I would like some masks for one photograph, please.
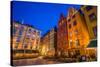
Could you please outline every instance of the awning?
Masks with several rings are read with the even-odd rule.
[[[97,46],[97,40],[91,40],[87,47],[88,48],[98,47]]]

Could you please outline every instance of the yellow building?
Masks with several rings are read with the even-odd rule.
[[[65,56],[68,55],[73,55],[73,57],[76,53],[77,56],[86,55],[90,54],[91,50],[93,55],[93,51],[96,56],[96,51],[97,49],[95,47],[93,48],[88,47],[91,42],[95,45],[94,46],[98,44],[94,43],[98,40],[96,39],[97,37],[97,7],[95,6],[81,6],[79,10],[77,10],[74,8],[73,7],[69,8],[68,13],[66,17],[66,18],[63,17],[63,19],[61,17],[60,20],[61,20],[58,24],[58,30],[57,34],[58,34],[57,38],[59,38],[58,41],[57,47],[59,50],[60,51],[64,52],[64,51],[61,50],[65,50],[65,55]],[[66,29],[67,32],[66,33],[68,36],[60,37],[63,33],[64,35],[64,32],[61,32]],[[64,46],[68,46],[65,48],[63,47],[63,43],[61,42],[64,41],[68,42],[68,44],[64,45]],[[69,39],[66,40],[61,40],[65,37]],[[66,21],[63,20],[65,19],[66,19]],[[60,43],[61,45],[61,46],[59,45]],[[63,22],[61,21],[65,21]],[[61,31],[59,31],[60,29]],[[65,26],[67,27],[64,27]],[[94,39],[96,40],[93,40]],[[60,48],[62,49],[59,49]]]
[[[86,49],[86,56],[87,54],[90,58],[90,61],[97,60],[97,6],[82,6],[81,9],[84,15],[84,16],[86,23],[89,34],[89,38],[90,40],[88,45]],[[91,60],[91,58],[92,58],[92,59]]]
[[[46,56],[49,48],[48,47],[50,44],[49,39],[49,35],[46,33],[41,39],[41,55],[42,55]]]
[[[56,40],[57,36],[56,33],[57,35],[56,28],[54,28],[50,30],[45,34],[44,35],[41,39],[41,44],[42,48],[41,49],[41,55],[47,56],[50,57],[56,56],[55,55],[56,48],[57,44],[56,46],[57,42],[57,38]]]
[[[69,44],[67,45],[69,45],[68,50],[69,54],[73,56],[76,55],[78,56],[78,53],[80,55],[84,55],[86,53],[85,49],[89,43],[89,34],[86,23],[85,22],[84,15],[82,13],[81,9],[77,10],[76,9],[72,7],[72,8],[69,9],[68,14],[66,18],[67,22],[67,25],[68,29],[67,27],[68,31],[68,40]]]
[[[97,6],[82,6],[81,9],[84,14],[84,16],[88,30],[89,31],[90,39],[96,39],[97,37]]]
[[[67,25],[68,29],[68,34],[69,48],[75,49],[73,48],[83,48],[87,46],[89,42],[89,35],[86,24],[85,25],[85,20],[83,15],[82,15],[80,11],[82,10],[77,10],[74,8],[70,8],[69,11],[67,18],[66,16],[67,20],[67,23],[68,27]]]

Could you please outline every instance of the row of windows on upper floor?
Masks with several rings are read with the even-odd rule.
[[[77,37],[79,34],[79,30],[73,30],[75,31],[69,32],[69,36],[72,37],[72,32],[74,32],[74,33]],[[97,26],[96,26],[92,28],[93,32],[95,37],[97,37]]]
[[[27,41],[26,43],[26,40],[23,44],[26,46],[30,45],[31,47],[33,43],[33,42]],[[16,48],[16,45],[18,49],[19,44],[21,41],[22,40],[18,38],[16,41],[15,46]],[[39,44],[40,43],[38,39],[37,41],[33,41],[37,43],[35,44]]]
[[[89,18],[91,21],[94,20],[95,16],[95,14],[93,13],[89,15]],[[90,6],[87,6],[86,9],[88,11],[89,11],[94,7]],[[72,19],[75,18],[76,15],[74,14],[72,17]],[[69,22],[71,21],[71,18],[70,18],[66,21]],[[60,26],[62,23],[61,21]],[[80,13],[80,10],[79,11]],[[82,12],[82,11],[81,10],[81,12]]]
[[[24,27],[18,28],[19,27],[15,27],[12,29],[12,33],[15,34],[16,34],[17,30],[18,31],[18,35],[22,35],[25,30]],[[32,33],[35,34],[37,33],[40,37],[40,32],[32,29],[28,29],[27,33],[26,34]]]
[[[92,13],[89,15],[89,19],[92,23],[92,21],[97,20],[97,18],[95,14],[96,13]],[[76,26],[77,24],[77,22],[75,20],[73,23],[73,26]],[[71,23],[70,25],[69,23],[69,30],[72,26]]]
[[[97,20],[97,18],[95,14],[96,13],[92,13],[89,15],[89,19],[92,23],[92,21]],[[77,22],[75,20],[73,23],[73,26],[76,26],[77,24]],[[69,23],[69,30],[72,26],[71,23],[70,25]]]
[[[12,29],[17,30],[25,31],[27,27],[18,25],[14,24],[16,25],[13,25]],[[32,28],[28,28],[28,30],[27,30],[29,33],[34,32],[40,34],[40,31]]]
[[[86,9],[88,11],[89,11],[94,7],[90,6],[87,6]],[[81,10],[77,10],[82,14],[83,14]],[[71,19],[75,18],[75,13],[72,17],[73,18]],[[70,19],[68,19],[68,23],[69,22],[72,20]]]
[[[88,6],[87,5],[86,10],[89,11],[94,8],[92,6]],[[73,18],[71,19],[75,18],[75,13],[72,17]],[[70,19],[68,19],[68,23],[69,22],[72,20]],[[80,13],[80,10],[79,11]],[[82,12],[82,11],[81,10],[81,12]]]
[[[24,44],[23,46],[24,48],[28,48],[29,44]],[[19,46],[19,42],[18,44],[17,42],[14,48],[16,48],[16,50]],[[34,48],[33,47],[31,43],[30,45],[30,49]],[[36,45],[36,47],[37,47],[37,46]]]
[[[73,31],[69,32],[69,37],[72,37],[72,32],[73,32],[73,35],[74,33],[77,38],[79,34],[79,32],[80,32],[82,31],[80,30],[81,31],[78,30],[77,29]],[[96,27],[92,27],[94,28],[92,29],[95,37],[97,37],[97,25]],[[65,34],[60,34],[58,37],[58,39],[61,39],[61,35],[62,36]]]
[[[93,9],[93,6],[86,6],[85,10],[86,9],[87,11],[91,11],[89,10]]]
[[[24,36],[26,37],[22,40],[26,39],[24,40],[28,39],[29,41],[30,39],[33,40],[38,40],[39,38],[32,36]],[[20,42],[22,39],[21,35],[20,37],[19,35],[16,40],[16,42]]]
[[[81,45],[80,44],[79,40],[78,39],[74,41],[70,40],[69,43],[70,46],[74,44],[77,46]],[[64,45],[68,45],[67,41],[62,41],[62,43],[58,43],[62,45],[63,44]]]

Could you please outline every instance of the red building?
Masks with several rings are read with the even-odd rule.
[[[58,23],[57,37],[57,50],[58,56],[62,56],[66,54],[69,54],[67,53],[66,53],[69,46],[68,43],[68,32],[66,19],[63,15],[63,14],[60,15],[60,19]]]

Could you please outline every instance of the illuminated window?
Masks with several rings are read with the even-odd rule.
[[[39,42],[37,38],[36,44],[39,44],[37,43]]]
[[[69,32],[70,37],[72,37],[72,32]]]
[[[73,45],[73,43],[71,39],[70,41],[70,45]]]
[[[89,15],[90,22],[91,21],[96,20],[96,16],[95,13],[93,13]]]
[[[76,40],[75,42],[78,47],[80,45],[79,40]]]
[[[17,40],[16,41],[16,42],[20,42],[21,40],[21,36],[18,36]]]
[[[74,32],[77,36],[78,34],[78,30],[75,30]]]
[[[17,50],[18,46],[19,43],[16,43],[15,47]]]
[[[18,47],[16,44],[15,48],[17,49]]]
[[[86,9],[88,11],[92,9],[92,6],[87,6]]]

